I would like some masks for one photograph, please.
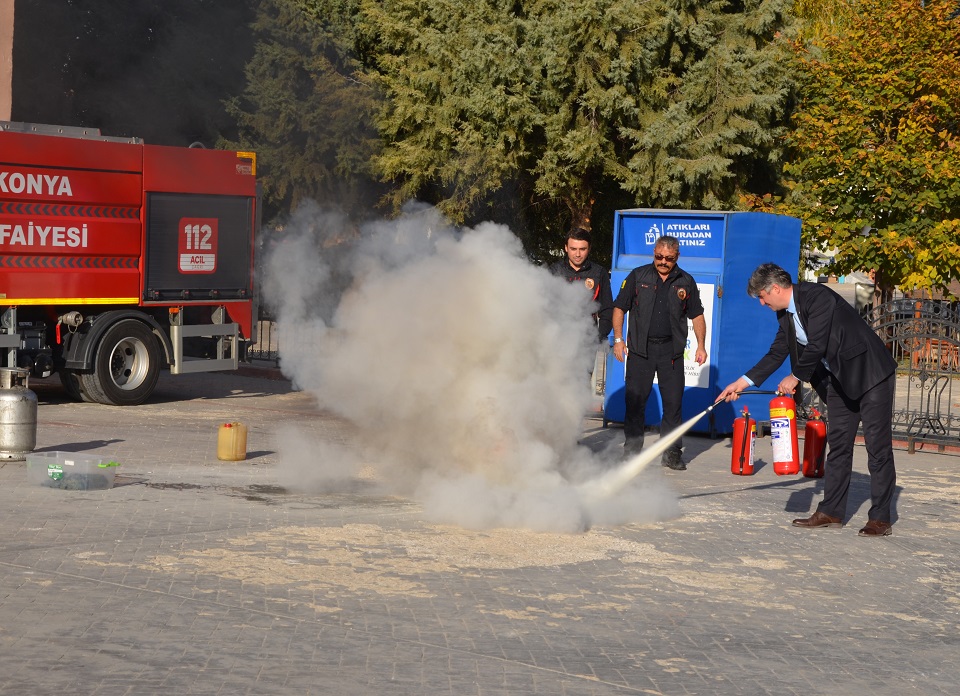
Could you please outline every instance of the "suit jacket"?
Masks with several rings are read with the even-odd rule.
[[[793,375],[802,381],[809,382],[822,396],[828,374],[822,363],[824,357],[845,396],[855,400],[895,372],[897,364],[884,343],[849,303],[825,285],[805,282],[792,285],[794,301],[801,322],[807,334],[808,344],[804,347],[797,344],[795,327],[790,313],[785,310],[778,311],[777,316],[780,326],[768,353],[745,375],[759,386],[790,357]]]

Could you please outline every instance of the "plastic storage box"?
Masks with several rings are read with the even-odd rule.
[[[55,488],[71,490],[97,490],[113,488],[116,468],[119,464],[104,456],[61,451],[32,452],[26,455],[28,482],[35,484]]]

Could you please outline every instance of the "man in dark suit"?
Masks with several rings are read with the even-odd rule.
[[[747,293],[776,312],[780,327],[767,354],[743,376],[725,388],[719,398],[732,402],[746,388],[763,383],[789,356],[792,373],[780,381],[776,389],[782,394],[793,394],[800,381],[809,382],[826,403],[829,417],[828,452],[825,469],[824,498],[811,517],[792,521],[797,527],[841,527],[845,516],[855,440],[859,425],[862,421],[870,474],[872,503],[866,525],[858,532],[862,536],[885,536],[891,533],[891,504],[896,482],[892,443],[892,417],[896,363],[885,345],[849,303],[824,285],[806,282],[793,284],[789,273],[775,264],[762,264],[753,273],[748,283]]]

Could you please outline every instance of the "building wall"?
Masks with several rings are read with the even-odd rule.
[[[947,298],[946,294],[942,291],[918,290],[905,291],[905,295],[913,298],[924,299],[943,300]],[[947,287],[948,292],[954,297],[960,297],[960,281],[954,279]]]
[[[13,60],[14,0],[0,0],[0,121],[10,120],[12,109],[12,82]]]
[[[255,43],[250,26],[255,19],[258,0],[73,0],[18,0],[16,15],[11,120],[23,122],[99,129],[104,135],[141,138],[151,144],[185,146],[198,141],[212,148],[220,138],[236,139],[236,122],[227,112],[224,102],[243,93],[246,83],[244,68],[253,53]],[[0,19],[0,27],[8,27],[12,22]]]

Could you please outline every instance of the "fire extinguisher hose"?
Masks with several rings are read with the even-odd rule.
[[[588,502],[596,502],[607,498],[620,490],[640,473],[646,466],[678,440],[702,418],[723,401],[719,399],[703,411],[658,440],[651,448],[645,449],[620,467],[608,472],[597,478],[585,482],[578,487],[583,499]]]
[[[744,440],[741,444],[741,449],[739,461],[739,471],[740,475],[743,475],[745,467],[745,460],[747,449],[747,441],[750,436],[749,419],[749,414],[745,406],[743,414],[744,424]]]

